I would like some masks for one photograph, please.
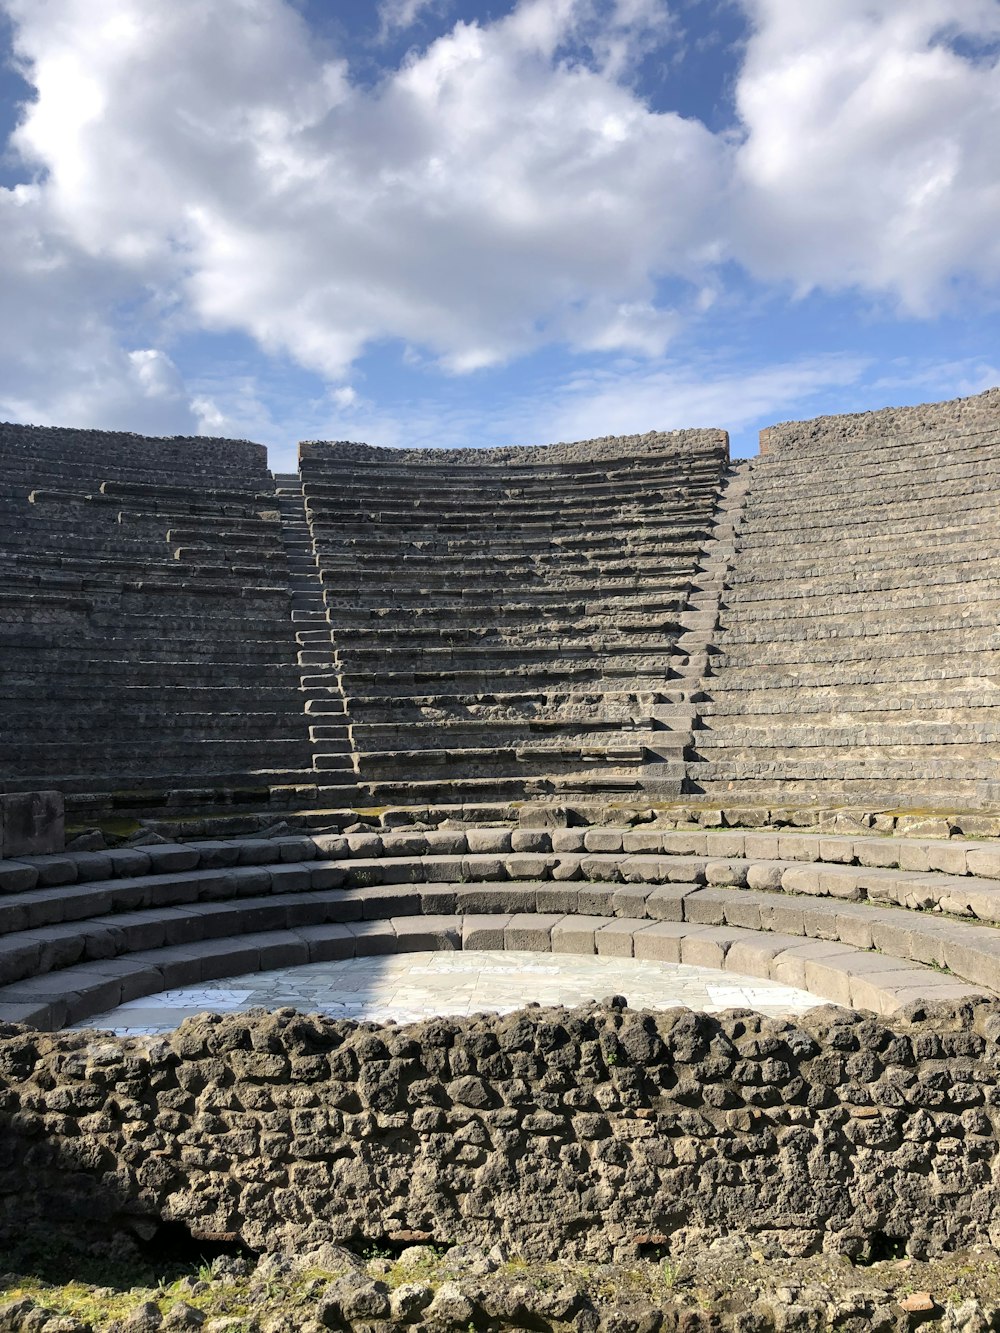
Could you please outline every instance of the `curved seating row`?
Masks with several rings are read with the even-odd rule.
[[[238,785],[252,775],[299,774],[312,768],[295,659],[285,555],[265,448],[245,441],[152,439],[126,434],[0,425],[0,707],[5,721],[0,746],[0,776],[7,791],[56,786],[67,792]]]
[[[1000,992],[1000,928],[1000,872],[998,843],[728,831],[683,832],[650,828],[537,830],[483,827],[400,831],[361,829],[338,835],[160,845],[109,852],[28,858],[0,863],[0,1018],[50,1028],[81,1021],[130,999],[219,977],[365,954],[440,948],[509,948],[612,955],[711,966],[800,986],[823,999],[886,1013],[914,1001]]]
[[[696,572],[710,536],[728,450],[724,432],[687,431],[536,449],[451,451],[378,450],[350,444],[305,443],[300,452],[302,490],[328,618],[299,659],[317,668],[302,683],[315,699],[323,689],[343,700],[360,779],[375,800],[446,799],[458,792],[493,796],[541,790],[635,790],[651,780],[679,794],[690,716],[673,717],[671,692],[701,641]]]
[[[763,800],[778,790],[785,801],[880,796],[910,807],[929,798],[991,806],[1000,798],[1000,710],[996,683],[1000,660],[1000,542],[995,518],[1000,477],[1000,392],[993,390],[977,397],[927,406],[785,424],[762,433],[762,456],[752,461],[749,490],[737,533],[687,771],[691,789]]]

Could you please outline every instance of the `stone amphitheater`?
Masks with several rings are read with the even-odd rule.
[[[685,430],[531,448],[396,451],[349,443],[303,443],[297,474],[271,475],[262,445],[0,425],[0,1241],[58,1232],[60,1244],[123,1250],[178,1238],[253,1256],[379,1245],[391,1256],[432,1245],[483,1264],[491,1246],[527,1261],[657,1262],[739,1242],[781,1262],[823,1255],[920,1263],[1000,1240],[1000,389],[956,402],[783,424],[762,432],[759,457],[731,462],[724,430]],[[161,1033],[120,1035],[129,1008],[262,973],[299,977],[299,995],[335,965],[456,951],[507,951],[524,1009],[387,1024],[279,1008],[199,1015]],[[873,1317],[819,1323],[733,1311],[603,1315],[522,1305],[509,1317],[458,1291],[450,1314],[349,1269],[315,1328],[890,1328]],[[531,957],[613,960],[615,978],[639,966],[808,993],[796,1013],[630,1006],[619,994],[583,1005],[533,1005]],[[55,1314],[3,1306],[0,1328],[58,1331]]]

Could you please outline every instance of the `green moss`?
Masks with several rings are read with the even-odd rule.
[[[144,827],[140,821],[134,819],[120,818],[111,818],[109,819],[99,819],[95,825],[104,833],[120,838],[128,838],[142,831]]]
[[[148,1303],[155,1305],[164,1316],[173,1305],[181,1301],[201,1311],[209,1318],[250,1319],[253,1309],[249,1296],[250,1280],[224,1284],[211,1281],[202,1292],[192,1291],[190,1280],[178,1279],[149,1288],[125,1286],[119,1289],[108,1283],[98,1286],[75,1281],[56,1287],[37,1279],[21,1278],[17,1283],[0,1287],[0,1305],[26,1297],[62,1315],[73,1316],[100,1330],[113,1320],[123,1320],[138,1306]],[[283,1285],[276,1284],[266,1293],[268,1312],[278,1311],[291,1294]],[[239,1333],[235,1327],[230,1333]]]

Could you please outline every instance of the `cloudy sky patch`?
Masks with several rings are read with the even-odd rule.
[[[0,414],[8,419],[158,431],[248,435],[272,444],[275,465],[288,464],[297,437],[367,438],[374,443],[492,444],[699,424],[729,426],[742,450],[767,420],[966,392],[990,380],[1000,282],[1000,2],[992,0],[664,0],[391,0],[365,7],[328,0],[0,0],[7,48],[0,123],[8,135],[0,180]]]

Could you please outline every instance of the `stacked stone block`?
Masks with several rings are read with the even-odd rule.
[[[5,720],[0,745],[0,771],[6,791],[53,786],[68,793],[131,787],[188,787],[294,773],[311,767],[290,628],[287,571],[272,483],[263,446],[228,440],[161,440],[121,434],[8,426],[0,427],[0,702]]]
[[[315,443],[301,446],[301,482],[332,635],[314,643],[317,671],[305,682],[319,701],[326,692],[335,708],[344,699],[360,777],[376,799],[512,795],[587,790],[680,792],[688,718],[678,731],[672,711],[686,693],[688,601],[711,522],[728,448],[724,432],[696,431],[610,439],[538,449],[388,451],[360,445]]]
[[[890,1022],[823,1008],[792,1023],[734,1010],[715,1018],[680,1009],[655,1015],[612,1004],[586,1009],[548,1009],[381,1028],[280,1012],[194,1018],[164,1039],[95,1039],[95,1034],[0,1031],[0,1238],[7,1247],[32,1236],[60,1254],[62,1245],[148,1236],[165,1220],[207,1243],[225,1236],[257,1250],[300,1254],[329,1241],[382,1249],[414,1244],[501,1246],[512,1256],[599,1261],[670,1255],[662,1280],[669,1289],[680,1257],[726,1236],[767,1256],[837,1253],[859,1262],[905,1253],[915,1259],[965,1249],[970,1267],[989,1260],[974,1251],[1000,1228],[997,1040],[1000,1018],[996,1002],[916,1008]],[[842,1302],[801,1320],[797,1283],[776,1321],[734,1322],[732,1328],[906,1328],[906,1320],[841,1318]],[[387,1286],[361,1284],[370,1301],[342,1319],[351,1284],[327,1285],[326,1328],[389,1328]],[[720,1330],[727,1303],[672,1327]],[[598,1328],[597,1321],[555,1318],[511,1327]],[[424,1328],[498,1327],[498,1322],[461,1319],[423,1323]],[[657,1319],[601,1323],[607,1329],[670,1327]],[[503,1278],[514,1293],[524,1272],[511,1264]],[[961,1320],[938,1327],[987,1329],[986,1320]],[[628,1270],[603,1275],[614,1286],[628,1283]],[[735,1251],[713,1245],[721,1269]]]
[[[784,425],[762,433],[762,456],[755,461],[723,602],[689,767],[690,790],[736,798],[836,802],[873,798],[904,807],[916,804],[991,805],[1000,795],[1000,389],[970,400]]]

